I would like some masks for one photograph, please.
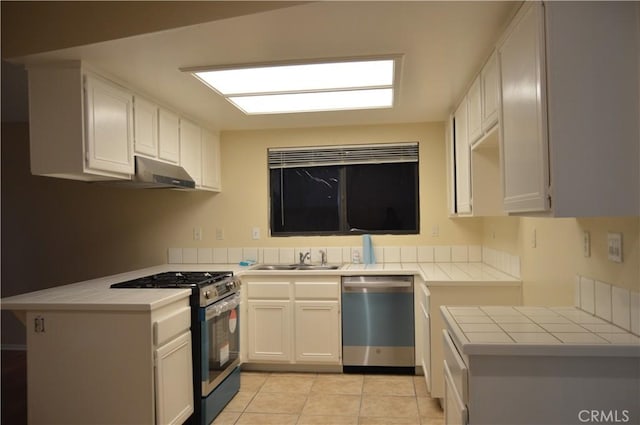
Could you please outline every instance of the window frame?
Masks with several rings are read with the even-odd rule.
[[[414,175],[415,179],[414,195],[415,211],[415,229],[403,230],[374,230],[360,229],[350,230],[348,224],[347,173],[347,168],[356,163],[332,164],[339,167],[338,209],[339,223],[339,227],[337,230],[323,231],[305,231],[301,232],[297,231],[292,232],[288,231],[274,232],[274,224],[275,217],[272,210],[272,199],[271,176],[272,169],[297,168],[308,168],[309,166],[302,165],[290,167],[267,167],[268,195],[269,232],[271,237],[293,237],[322,236],[343,236],[368,234],[377,235],[416,235],[420,234],[421,223],[420,222],[420,168],[419,156],[416,149],[416,161],[395,161],[398,162],[406,162],[415,163],[415,171]],[[413,142],[418,150],[419,148],[419,142]],[[378,162],[377,164],[389,163],[394,161]],[[356,145],[360,147],[367,145]]]

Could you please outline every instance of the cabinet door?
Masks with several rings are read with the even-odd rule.
[[[454,150],[455,156],[454,163],[455,165],[456,213],[471,213],[470,172],[470,149],[468,141],[468,124],[467,103],[465,98],[454,115]]]
[[[427,390],[431,391],[431,357],[430,318],[425,305],[421,304],[421,311],[420,311],[422,322],[422,333],[423,331],[422,339],[422,366],[425,379],[427,387]]]
[[[156,401],[156,424],[181,424],[194,412],[192,364],[191,332],[188,331],[170,342],[157,349],[155,353],[156,359],[155,379]]]
[[[92,169],[117,173],[133,174],[134,170],[133,154],[133,96],[125,90],[113,84],[87,74],[85,78],[86,98],[86,163],[88,171]]]
[[[480,77],[477,77],[470,88],[467,95],[467,109],[468,118],[467,122],[468,130],[468,138],[469,144],[472,144],[481,138],[482,132],[482,102]]]
[[[136,96],[134,99],[134,149],[136,153],[147,155],[155,158],[158,154],[158,107],[154,104]]]
[[[340,330],[339,309],[337,301],[295,301],[295,361],[300,362],[317,362],[338,364],[340,360],[341,343]]]
[[[264,300],[249,300],[248,305],[248,359],[255,361],[291,361],[291,312],[290,301]]]
[[[499,72],[496,54],[494,53],[482,69],[480,77],[482,97],[482,131],[486,132],[497,123],[498,118],[499,92]]]
[[[202,129],[202,187],[216,191],[221,191],[220,148],[219,136],[206,129]]]
[[[175,163],[179,163],[179,157],[180,153],[179,146],[179,116],[167,110],[160,108],[158,112],[158,157],[163,160]]]
[[[448,371],[446,360],[444,364],[445,375],[444,386],[445,386],[444,409],[444,423],[448,425],[467,425],[467,408],[463,403],[460,396],[457,392],[450,375]]]
[[[502,115],[503,193],[504,211],[511,212],[544,211],[549,209],[547,190],[549,183],[549,172],[545,88],[545,80],[543,16],[543,5],[537,4],[525,4],[514,20],[507,35],[498,50],[498,55],[501,79]]]
[[[201,186],[202,182],[202,171],[201,154],[202,150],[201,141],[201,131],[200,127],[186,120],[180,120],[180,164],[194,180],[197,186]]]

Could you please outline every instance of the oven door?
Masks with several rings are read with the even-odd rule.
[[[236,293],[205,308],[204,314],[205,320],[204,324],[201,328],[201,337],[202,363],[201,367],[202,387],[202,396],[205,397],[223,381],[235,368],[239,363],[239,350],[240,333],[239,326],[240,294]]]

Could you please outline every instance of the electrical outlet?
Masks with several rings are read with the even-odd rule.
[[[584,257],[590,257],[590,233],[586,231],[583,234],[583,253]]]
[[[252,238],[253,240],[257,240],[260,239],[260,228],[258,227],[253,227],[252,230]]]
[[[608,248],[608,259],[614,262],[621,263],[623,262],[622,253],[622,233],[614,233],[610,232],[607,234]]]
[[[193,230],[193,239],[197,241],[203,240],[202,239],[203,233],[201,227],[194,227]]]
[[[221,228],[216,228],[215,232],[216,240],[223,240],[224,238],[224,230]]]
[[[438,237],[439,235],[439,225],[436,224],[432,226],[431,232],[431,236],[434,237]]]

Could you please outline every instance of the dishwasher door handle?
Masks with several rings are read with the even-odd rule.
[[[354,282],[346,283],[343,283],[343,292],[413,292],[413,286],[412,282],[383,282],[385,283],[377,282],[376,283],[370,282]]]
[[[365,282],[351,282],[349,283],[345,283],[343,284],[345,288],[349,287],[358,288],[394,288],[411,287],[413,283],[409,282],[387,282],[383,283]]]

